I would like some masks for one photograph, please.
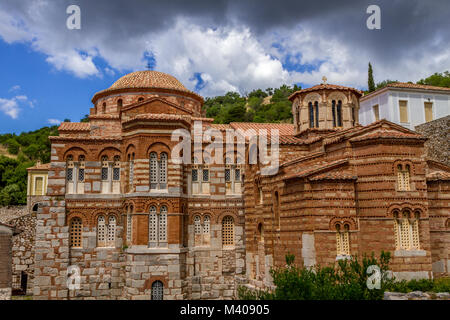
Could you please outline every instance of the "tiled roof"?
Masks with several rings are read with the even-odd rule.
[[[361,141],[373,139],[384,138],[390,139],[389,138],[402,138],[423,139],[427,139],[419,134],[410,133],[406,132],[401,132],[390,130],[380,129],[378,131],[361,136],[350,139],[350,141],[354,142],[355,141]]]
[[[193,94],[199,98],[203,100],[200,96],[193,92],[185,88],[183,84],[178,80],[174,77],[168,74],[161,72],[149,70],[144,71],[138,71],[130,73],[120,78],[115,82],[107,89],[99,92],[93,98],[99,94],[111,91],[123,89],[146,89],[150,88],[155,89],[169,89],[188,93]]]
[[[360,96],[363,94],[360,90],[350,87],[343,86],[339,85],[329,84],[320,84],[312,87],[300,90],[295,92],[288,97],[289,100],[292,100],[297,94],[327,89],[328,90],[348,90],[352,91],[358,95]]]
[[[50,168],[50,163],[43,164],[39,164],[39,163],[35,165],[35,166],[27,168],[27,170],[44,170],[48,171]]]
[[[294,134],[294,126],[293,124],[283,123],[263,123],[241,122],[231,122],[230,125],[234,130],[240,129],[246,131],[250,129],[254,129],[257,133],[259,133],[259,129],[266,129],[268,134],[270,134],[270,130],[274,129],[278,129],[279,131],[279,135],[282,136],[293,136]]]
[[[436,171],[429,172],[426,176],[427,180],[450,180],[450,172],[448,172],[440,170],[436,170]]]
[[[298,178],[304,178],[315,173],[318,173],[322,171],[326,171],[336,166],[339,166],[348,162],[348,160],[346,159],[342,159],[334,161],[323,163],[324,162],[320,162],[316,164],[309,166],[307,166],[304,170],[295,172],[296,173],[285,175],[283,179],[286,180]]]
[[[176,120],[189,121],[189,117],[184,115],[168,114],[139,114],[123,121],[123,123],[126,123],[137,120]]]
[[[450,93],[450,88],[446,87],[433,86],[427,85],[399,82],[394,82],[396,83],[391,83],[382,88],[363,96],[362,99],[366,99],[367,97],[375,95],[382,91],[388,90],[390,88],[411,89],[425,90],[436,91],[441,91]]]
[[[59,127],[58,130],[61,131],[90,131],[90,123],[86,123],[70,122],[62,122]]]
[[[326,172],[309,178],[307,179],[313,181],[322,180],[356,180],[357,178],[358,177],[349,171],[344,171],[342,172]]]
[[[231,125],[227,124],[211,124],[211,127],[215,129],[221,130],[232,129]]]

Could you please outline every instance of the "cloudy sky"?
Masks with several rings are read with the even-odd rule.
[[[346,85],[364,89],[367,85],[367,63],[372,62],[376,82],[388,79],[404,81],[416,81],[433,73],[450,70],[450,1],[446,0],[332,1],[280,1],[245,0],[237,1],[205,0],[126,1],[86,0],[0,0],[0,133],[26,131],[57,123],[66,118],[77,121],[90,110],[92,94],[110,86],[117,78],[131,71],[144,70],[148,64],[155,70],[166,72],[175,76],[187,87],[204,96],[214,96],[230,91],[245,93],[257,88],[277,87],[285,83],[291,85],[296,83],[306,87],[318,84],[325,75],[330,83]],[[81,10],[81,30],[71,30],[66,27],[67,6],[77,4]],[[381,10],[381,30],[369,30],[366,25],[368,5],[378,5]]]

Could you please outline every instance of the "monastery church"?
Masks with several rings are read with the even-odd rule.
[[[450,166],[427,158],[424,146],[425,136],[383,119],[361,127],[358,120],[362,92],[353,88],[323,83],[294,93],[288,98],[292,102],[293,124],[255,123],[213,124],[214,119],[204,117],[202,97],[186,88],[173,76],[155,71],[138,71],[123,76],[106,89],[93,95],[88,123],[63,122],[59,128],[59,136],[51,136],[51,163],[38,168],[46,171],[47,192],[36,199],[29,197],[29,206],[37,208],[33,299],[236,299],[237,287],[264,288],[272,285],[270,267],[284,265],[286,253],[294,254],[296,264],[304,267],[334,264],[338,260],[373,252],[378,255],[382,250],[391,252],[390,268],[398,279],[424,278],[448,276],[450,267]],[[171,157],[178,142],[170,139],[174,130],[183,129],[191,132],[199,120],[204,131],[213,127],[225,137],[227,130],[277,129],[279,133],[279,170],[267,176],[261,163],[248,164],[250,139],[245,138],[245,153],[240,153],[237,144],[234,152],[209,156],[223,158],[225,163],[175,163]],[[198,156],[193,152],[184,156],[193,160]],[[243,158],[245,163],[236,163],[237,158]]]

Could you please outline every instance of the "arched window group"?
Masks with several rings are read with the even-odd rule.
[[[413,249],[417,250],[420,249],[419,234],[419,224],[420,212],[416,210],[415,212],[408,209],[406,209],[401,212],[397,210],[393,212],[394,222],[394,226],[395,244],[397,250],[409,250]]]
[[[397,169],[397,178],[398,190],[401,191],[410,191],[410,166],[407,164],[398,164]]]
[[[336,224],[336,239],[337,255],[350,255],[350,246],[349,231],[350,227],[349,224],[344,224],[343,228],[340,224]]]
[[[343,126],[342,117],[342,101],[340,100],[339,99],[336,103],[336,100],[332,100],[332,111],[333,123],[333,127],[341,127]],[[355,117],[354,113],[353,116],[353,122],[355,118]],[[351,111],[354,112],[354,110]]]
[[[209,194],[210,192],[210,175],[209,166],[207,165],[201,165],[193,164],[191,167],[191,178],[192,190],[192,194]],[[193,162],[194,163],[196,163],[195,158]]]
[[[120,177],[121,173],[120,172],[121,164],[119,155],[114,156],[111,162],[108,157],[105,155],[101,157],[101,171],[102,189],[102,193],[120,193]]]
[[[319,108],[318,101],[313,102],[309,102],[308,106],[309,116],[309,127],[312,128],[318,128],[319,126]]]
[[[233,217],[229,216],[225,216],[222,221],[222,245],[225,246],[233,246],[234,244],[234,221]]]
[[[159,158],[156,152],[150,152],[150,189],[153,190],[167,189],[167,171],[168,155],[164,152],[160,153]]]
[[[77,217],[75,217],[70,220],[69,231],[70,243],[70,247],[82,247],[82,229],[83,227],[81,218]]]
[[[115,247],[116,229],[117,221],[114,215],[105,216],[100,214],[97,219],[97,247]]]
[[[241,194],[242,190],[242,184],[241,169],[239,166],[233,165],[226,165],[225,170],[224,177],[225,175],[226,190],[226,194]]]
[[[73,155],[68,155],[66,161],[66,178],[67,194],[84,194],[85,167],[85,155],[78,155],[78,161],[74,161]]]
[[[158,213],[156,206],[151,206],[149,214],[149,247],[163,247],[167,246],[167,217],[168,211],[167,206],[161,206],[160,210]]]

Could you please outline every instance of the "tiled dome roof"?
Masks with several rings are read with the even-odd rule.
[[[111,85],[108,89],[99,92],[94,96],[94,100],[97,95],[105,93],[111,91],[123,89],[167,89],[179,91],[188,93],[193,94],[201,98],[200,96],[184,87],[182,83],[174,77],[168,74],[162,72],[147,70],[145,71],[139,71],[133,72],[121,77]]]

